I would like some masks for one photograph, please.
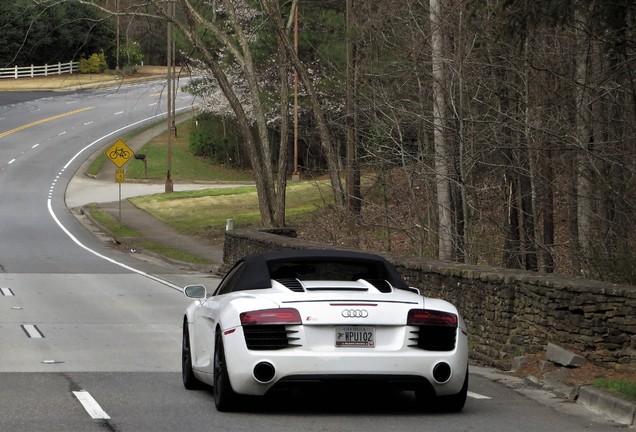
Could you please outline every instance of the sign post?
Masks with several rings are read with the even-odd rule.
[[[125,172],[123,168],[118,168],[115,172],[115,180],[117,184],[118,182],[119,194],[118,206],[119,216],[119,224],[121,225],[122,221],[121,206],[121,186],[123,182],[124,184],[125,178]]]
[[[115,173],[115,180],[119,188],[119,220],[120,226],[122,221],[121,212],[121,185],[125,180],[125,171],[122,167],[134,156],[134,151],[128,147],[124,141],[118,138],[115,143],[106,150],[104,154],[117,166]]]

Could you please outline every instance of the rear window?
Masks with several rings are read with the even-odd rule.
[[[340,260],[336,261],[314,260],[306,260],[301,261],[295,260],[293,261],[269,261],[268,266],[271,279],[281,279],[292,278],[302,280],[332,280],[352,281],[360,279],[386,279],[386,271],[383,263],[371,261],[359,261],[351,262]]]

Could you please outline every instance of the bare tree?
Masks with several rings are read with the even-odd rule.
[[[452,260],[454,256],[453,251],[452,206],[450,175],[451,153],[448,147],[445,136],[446,124],[446,100],[444,87],[446,82],[443,60],[445,56],[441,0],[430,0],[431,39],[433,106],[433,114],[435,154],[435,178],[437,194],[438,230],[438,238],[439,246],[438,255],[441,260]]]

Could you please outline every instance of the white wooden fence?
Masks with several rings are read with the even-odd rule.
[[[66,74],[71,74],[77,72],[79,62],[74,62],[72,61],[67,63],[59,63],[51,65],[18,67],[18,66],[7,68],[0,68],[0,79],[11,78],[15,78],[13,79],[53,75]]]

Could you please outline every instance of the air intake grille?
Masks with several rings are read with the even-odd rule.
[[[453,326],[425,325],[417,327],[417,330],[411,331],[412,337],[408,340],[413,342],[407,346],[414,347],[429,351],[451,351],[455,349],[457,328]]]
[[[304,288],[302,284],[298,279],[294,278],[282,278],[280,279],[276,279],[276,281],[280,283],[292,291],[297,292],[305,292]]]
[[[295,342],[300,339],[293,336],[297,331],[291,330],[287,330],[285,325],[245,325],[243,328],[247,348],[251,350],[278,350],[295,346],[301,346]]]

